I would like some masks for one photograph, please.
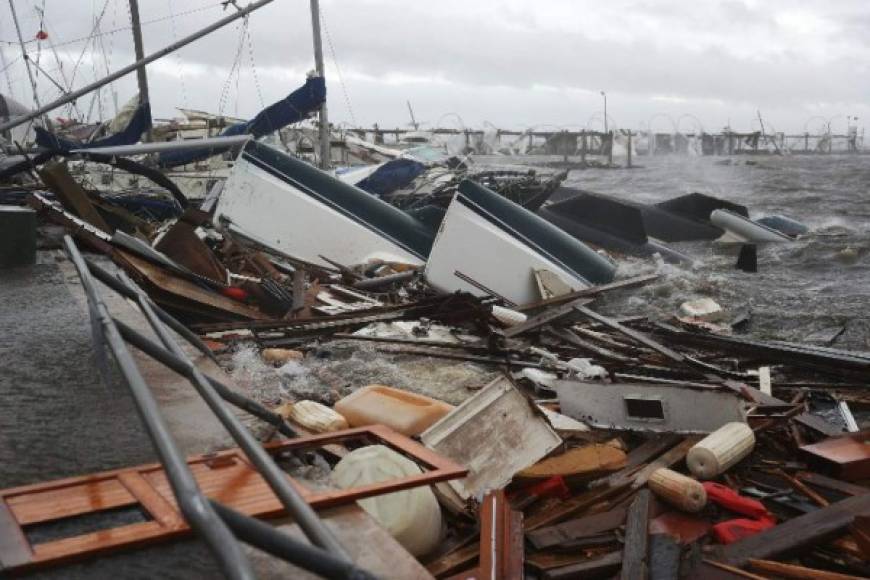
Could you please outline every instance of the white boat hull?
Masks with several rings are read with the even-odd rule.
[[[477,296],[494,294],[518,305],[534,302],[541,299],[534,276],[534,270],[545,269],[555,274],[570,287],[575,290],[590,287],[586,281],[572,274],[516,238],[512,236],[459,201],[457,196],[451,203],[442,223],[425,268],[426,279],[433,287],[442,292],[465,291]],[[473,279],[478,285],[467,282],[463,276]]]
[[[361,264],[376,259],[422,265],[423,260],[359,221],[340,212],[318,199],[310,192],[294,186],[247,160],[243,151],[226,182],[215,210],[216,221],[225,216],[240,230],[273,247],[299,259],[328,266],[321,256],[345,265]]]

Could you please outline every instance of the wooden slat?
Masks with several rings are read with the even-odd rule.
[[[743,539],[723,548],[721,562],[737,566],[743,566],[751,559],[765,559],[798,550],[807,545],[812,545],[845,529],[857,515],[870,515],[870,495],[863,495],[850,498],[784,522],[773,528]]]
[[[186,525],[184,520],[177,510],[145,480],[143,476],[137,472],[131,471],[120,474],[118,478],[124,486],[142,505],[154,519],[164,527],[172,529],[181,528]]]
[[[612,510],[571,520],[563,523],[530,531],[527,534],[528,539],[536,549],[541,550],[582,538],[596,535],[613,530],[625,523],[626,513],[626,508],[621,507]]]
[[[751,559],[750,566],[754,569],[780,577],[785,578],[791,578],[801,580],[861,580],[861,577],[837,573],[824,570],[806,568],[806,567],[773,561]]]
[[[134,504],[136,500],[120,482],[114,478],[69,485],[62,488],[9,494],[4,497],[16,519],[21,526],[42,522]]]
[[[651,492],[647,489],[642,489],[637,494],[628,509],[625,532],[625,544],[620,579],[625,580],[640,580],[648,577],[648,528],[651,499]]]
[[[854,496],[870,494],[870,489],[859,485],[843,481],[812,472],[801,471],[796,474],[796,478],[804,482],[814,486],[838,492],[850,496]]]

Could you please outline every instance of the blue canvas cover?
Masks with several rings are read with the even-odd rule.
[[[411,159],[399,158],[384,163],[370,175],[356,184],[357,187],[376,195],[386,195],[406,186],[425,171],[425,166],[421,163]]]
[[[85,143],[75,140],[61,137],[41,127],[34,126],[37,146],[54,151],[67,152],[74,149],[82,149],[136,144],[138,142],[142,134],[151,128],[152,122],[150,103],[139,104],[126,127],[122,130],[112,135],[96,140]]]
[[[251,134],[255,139],[276,131],[286,126],[300,121],[319,109],[326,99],[326,86],[324,77],[309,77],[304,85],[291,93],[285,98],[267,107],[251,120],[228,127],[222,131],[221,136],[229,136]],[[178,166],[202,160],[226,149],[208,149],[160,153],[158,164],[165,168]]]

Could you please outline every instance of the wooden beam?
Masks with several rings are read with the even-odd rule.
[[[543,576],[549,580],[576,579],[581,578],[585,579],[604,578],[611,577],[615,571],[619,569],[622,563],[623,556],[623,552],[616,551],[598,558],[567,566],[546,571]]]
[[[767,560],[750,559],[749,563],[752,568],[772,574],[778,577],[802,580],[861,580],[861,577],[831,572],[824,570],[807,568],[802,566]]]
[[[857,515],[870,515],[870,494],[853,497],[784,522],[770,529],[746,538],[724,547],[720,559],[723,563],[744,567],[750,559],[764,559],[796,551],[807,545],[814,545],[846,529]]]
[[[649,515],[651,504],[651,492],[647,489],[642,489],[637,494],[628,509],[626,522],[622,568],[620,576],[621,580],[641,580],[648,577],[648,564],[647,560],[648,546],[648,535]]]
[[[596,535],[616,529],[626,521],[627,508],[621,507],[609,511],[573,519],[563,523],[530,531],[525,535],[536,549],[541,550],[583,538]]]

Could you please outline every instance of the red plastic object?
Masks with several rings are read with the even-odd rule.
[[[740,495],[730,488],[724,485],[713,482],[704,482],[703,486],[707,494],[708,500],[712,501],[718,505],[728,510],[757,520],[769,516],[767,508],[759,501],[749,498]]]
[[[554,497],[566,500],[572,495],[564,480],[563,476],[553,476],[545,480],[523,488],[511,494],[509,498],[515,507],[523,507],[543,497]]]
[[[711,531],[714,538],[720,543],[725,544],[729,544],[776,526],[776,521],[774,517],[770,515],[766,515],[759,519],[755,519],[739,518],[721,522],[712,526]]]
[[[46,40],[48,37],[48,33],[43,30],[39,30],[36,35],[36,39],[41,40]]]
[[[241,288],[235,287],[226,287],[228,288],[221,289],[220,293],[225,296],[238,301],[243,302],[248,298],[248,292]]]

